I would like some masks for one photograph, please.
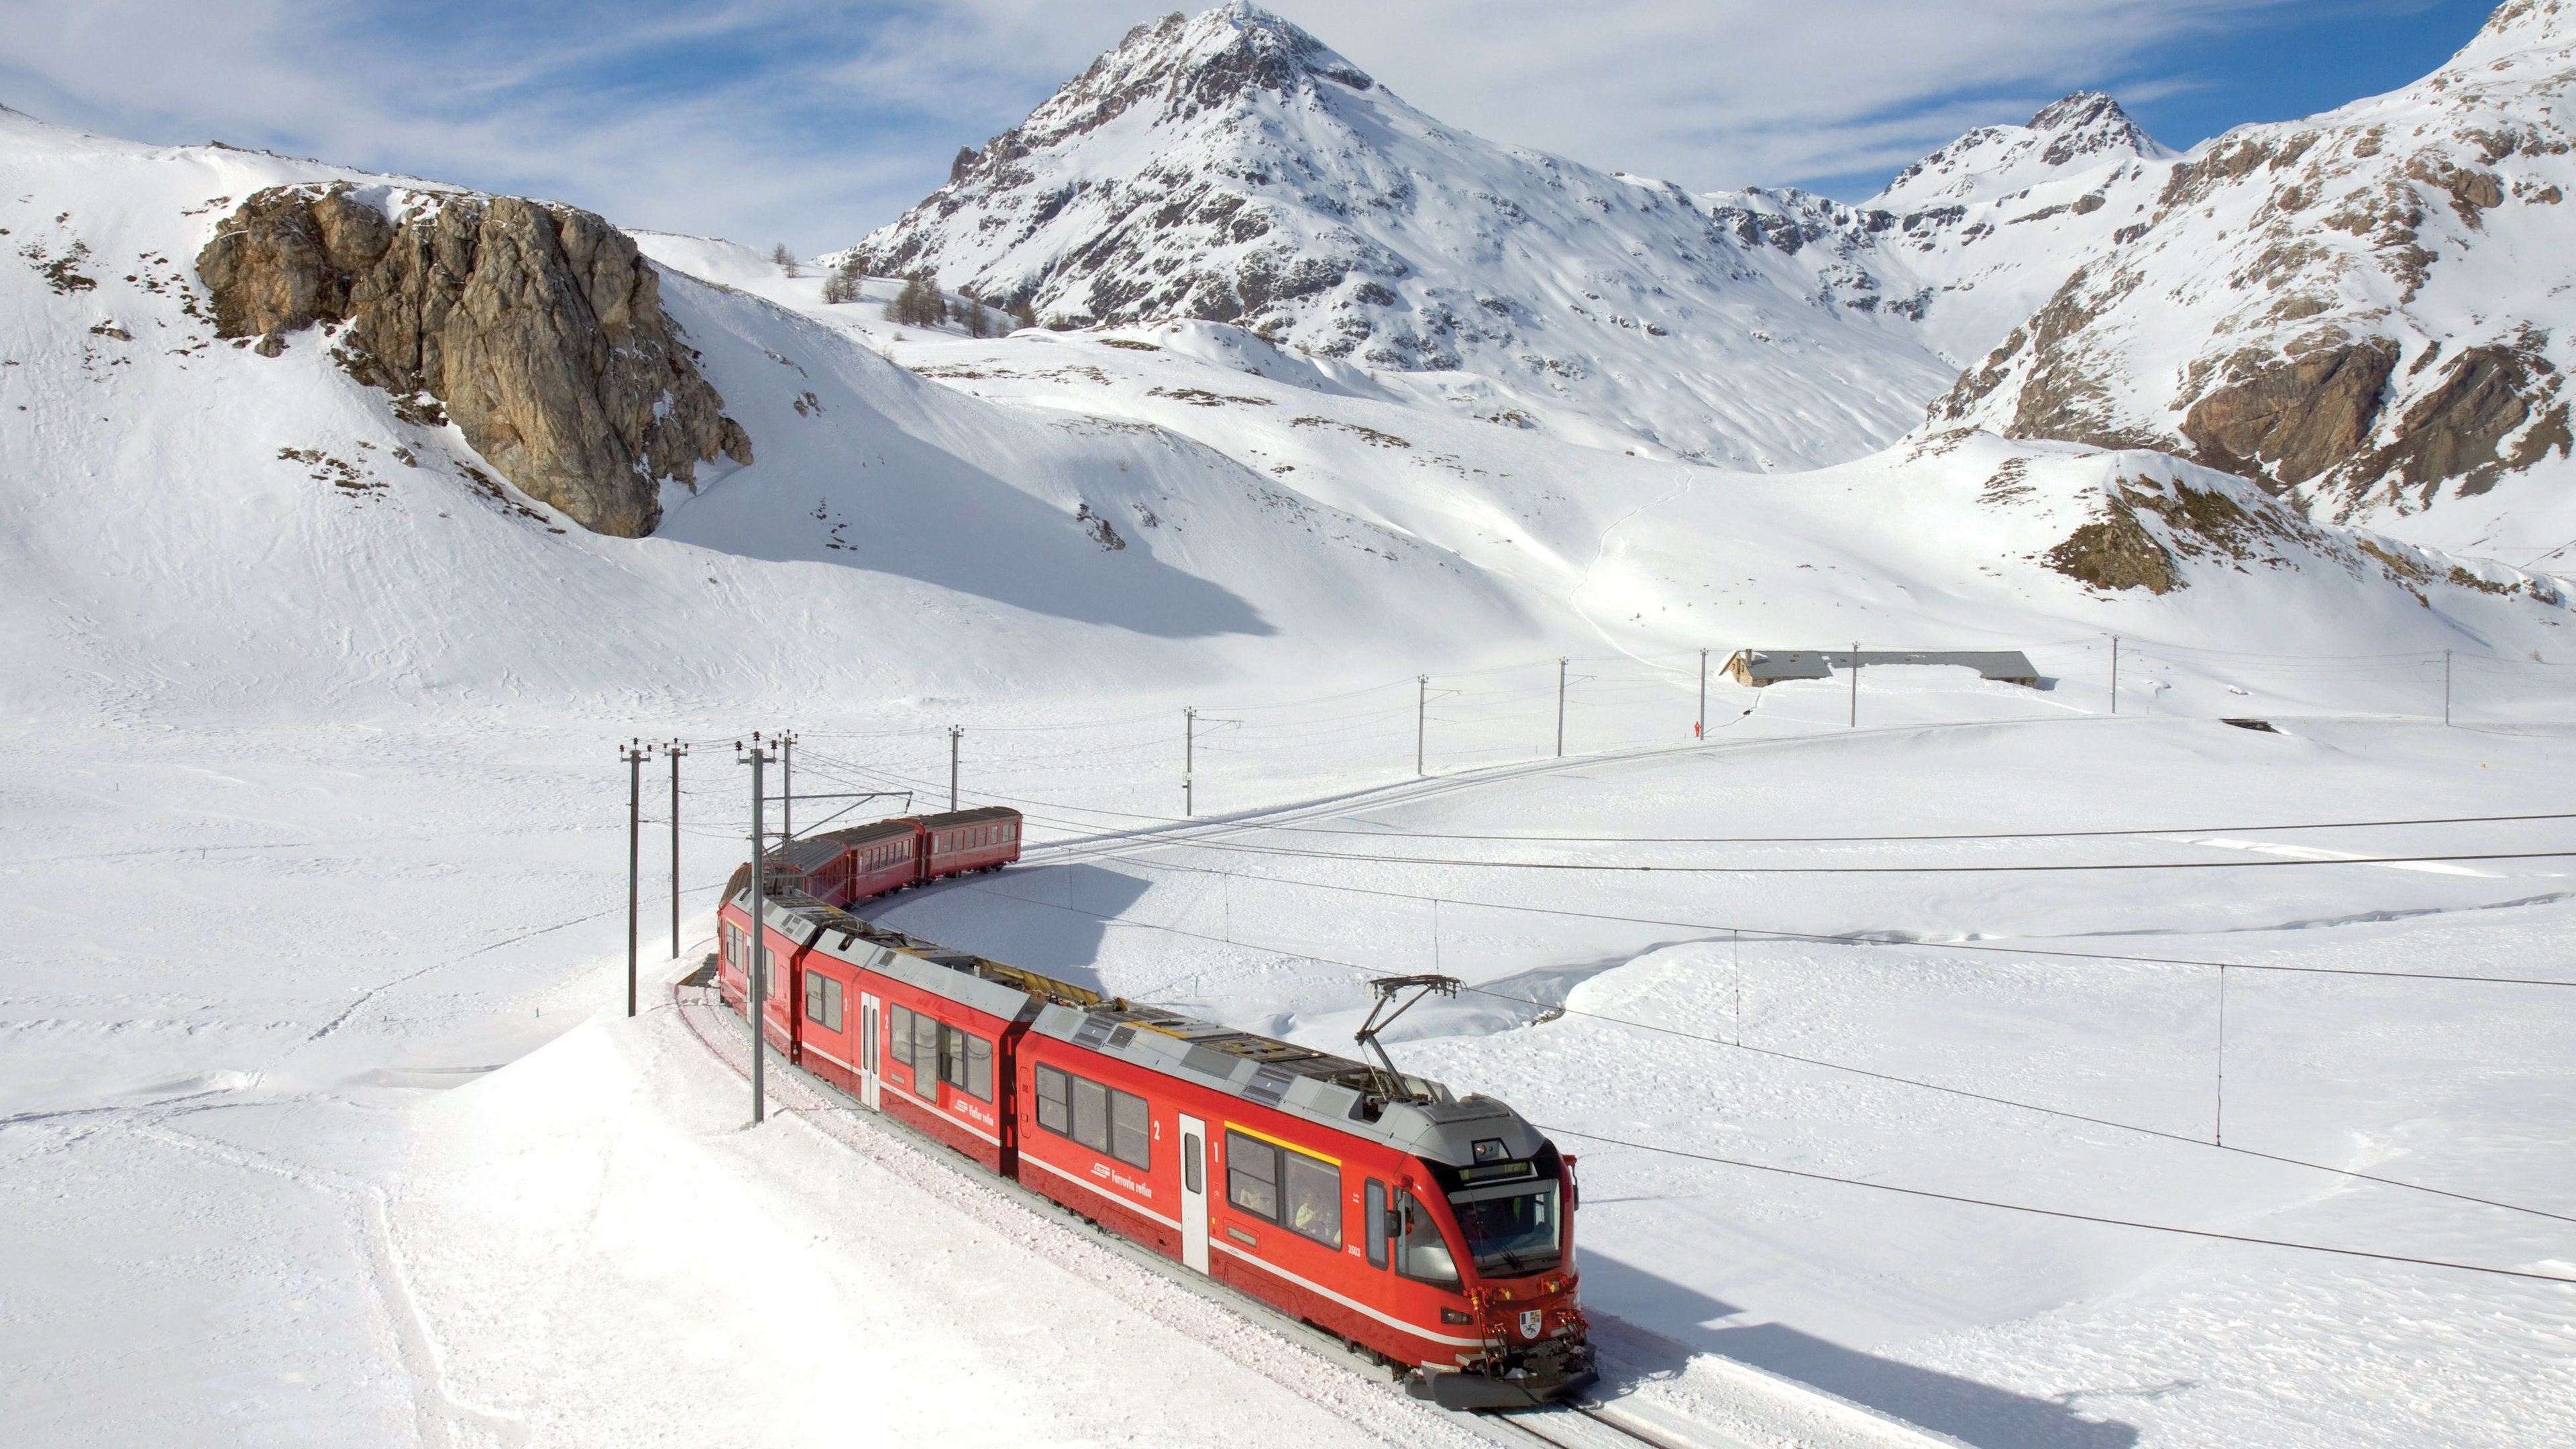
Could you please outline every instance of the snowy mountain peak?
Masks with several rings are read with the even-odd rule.
[[[1623,451],[1644,446],[1749,468],[1811,466],[1853,456],[1904,431],[1913,409],[1893,401],[1957,367],[1924,339],[1924,284],[1871,269],[1869,226],[1850,207],[1791,194],[1706,199],[1461,133],[1405,103],[1303,30],[1249,4],[1140,26],[1011,130],[957,160],[950,181],[898,219],[828,260],[877,277],[934,275],[942,287],[1029,309],[1050,327],[1133,326],[1193,320],[1239,326],[1272,345],[1348,366],[1364,385],[1370,372],[1409,374],[1444,405],[1515,428],[1540,427]],[[1831,360],[1837,375],[1869,378],[1863,401],[1820,413],[1772,365],[1777,356]]]
[[[1239,0],[1190,18],[1176,11],[1156,23],[1134,27],[1116,48],[1096,61],[1093,71],[1064,88],[1077,91],[1088,82],[1105,80],[1114,86],[1169,81],[1174,100],[1189,95],[1209,104],[1253,87],[1286,93],[1319,77],[1364,91],[1374,85],[1370,77],[1294,23],[1257,5]]]
[[[961,157],[956,180],[1005,167],[1025,153],[1097,129],[1141,103],[1157,103],[1160,120],[1181,120],[1234,104],[1256,90],[1286,97],[1325,81],[1363,92],[1375,85],[1370,77],[1295,24],[1254,4],[1238,1],[1191,18],[1177,11],[1149,24],[1138,25],[1082,74],[1065,84],[1021,125],[988,143],[977,162]]]
[[[1984,126],[1939,149],[1900,173],[1873,204],[1892,209],[1918,208],[1927,204],[1984,201],[2021,189],[2100,168],[2107,163],[2168,160],[2176,154],[2153,139],[2106,93],[2089,91],[2072,94],[2040,110],[2026,126]]]
[[[2169,154],[2140,128],[2111,95],[2101,92],[2076,92],[2044,108],[2031,119],[2027,128],[2055,136],[2043,159],[2060,166],[2080,156],[2107,152],[2152,156]]]

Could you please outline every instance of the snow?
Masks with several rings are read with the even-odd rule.
[[[1606,1138],[2097,1216],[2574,1275],[2564,1222],[2347,1174],[2571,1213],[2569,991],[2255,968],[2426,970],[2571,982],[2569,858],[2462,860],[2436,871],[2304,860],[2561,849],[2566,821],[2294,831],[2287,824],[2564,811],[2569,765],[2566,583],[2433,553],[2297,520],[2250,487],[2156,454],[1927,435],[1792,476],[1723,471],[1506,420],[1474,381],[1301,356],[1220,324],[981,339],[887,323],[883,280],[843,307],[730,243],[646,235],[671,309],[760,459],[677,497],[657,538],[608,540],[472,483],[461,437],[401,422],[303,333],[273,360],[214,341],[179,289],[226,204],[286,180],[408,183],[248,152],[136,147],[7,116],[0,277],[0,598],[5,949],[0,1396],[34,1442],[1211,1442],[1256,1423],[1286,1442],[1463,1443],[1472,1431],[967,1179],[790,1081],[768,1126],[667,988],[698,959],[748,821],[734,738],[793,725],[799,790],[946,789],[947,725],[962,722],[965,798],[1022,804],[1041,845],[1012,873],[904,896],[885,918],[948,944],[1326,1047],[1346,1045],[1366,973],[1441,968],[1479,990],[1407,1017],[1398,1059],[1558,1128],[1582,1159],[1584,1282],[1623,1403],[1715,1442],[1922,1442],[1811,1389],[1976,1445],[2531,1445],[2576,1416],[2567,1288],[2428,1267],[2160,1235],[1783,1178],[1588,1140]],[[2026,649],[2047,688],[1893,668],[1817,684],[1709,685],[1709,741],[1693,743],[1699,649],[1866,644]],[[2138,507],[2187,583],[2167,595],[2086,589],[2044,555],[2120,499],[2174,503],[2188,490],[2266,524],[2241,557]],[[623,1018],[625,787],[617,744],[685,736],[681,951],[666,957],[665,764],[644,771],[644,1017]],[[2263,869],[1828,875],[1813,868],[2253,861]],[[2104,838],[1636,843],[1635,837],[1817,837],[2087,829]],[[2102,955],[2228,962],[2224,1148],[2215,1145],[2217,971]],[[1184,707],[1196,707],[1196,824],[1177,823]],[[94,289],[60,294],[37,271],[79,241]],[[341,488],[287,447],[347,462],[365,487]]]

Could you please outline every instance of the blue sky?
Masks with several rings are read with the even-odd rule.
[[[396,7],[365,0],[0,0],[0,102],[45,118],[152,142],[222,140],[588,205],[623,223],[820,250],[848,243],[943,181],[951,155],[1005,128],[1159,6],[1098,0],[477,0]],[[2241,122],[2291,118],[2405,84],[2436,67],[2476,30],[2490,6],[2455,0],[1588,0],[1270,0],[1409,101],[1480,135],[1701,188],[1792,182],[1859,198],[1912,159],[1974,125],[2016,121],[2075,88],[2109,89],[2160,139],[2182,148]]]

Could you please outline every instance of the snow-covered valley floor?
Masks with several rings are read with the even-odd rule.
[[[2285,832],[2266,825],[2558,812],[2575,745],[2562,731],[2311,717],[2266,734],[2183,717],[1955,722],[1984,688],[1890,688],[1872,728],[1843,730],[1829,686],[1780,686],[1743,734],[1408,778],[1278,746],[1235,808],[1322,801],[1177,828],[1102,813],[1172,814],[1161,780],[1105,791],[1106,756],[1023,765],[1004,787],[1055,839],[1005,876],[901,897],[894,924],[1005,959],[1334,1047],[1347,1040],[1365,971],[1443,968],[1479,988],[1407,1025],[1406,1065],[1513,1101],[1583,1157],[1586,1296],[1632,1349],[1612,1387],[1757,1437],[1777,1427],[1688,1363],[1747,1362],[1976,1445],[2543,1444],[2576,1415],[2575,1290],[2540,1282],[2089,1225],[1716,1166],[1686,1152],[2062,1211],[2576,1278],[2576,1171],[2564,1149],[2576,991],[2265,967],[2575,979],[2568,858],[2125,872],[1645,875],[1324,858],[1779,867],[2121,863],[2544,851],[2571,845],[2569,821]],[[1207,1315],[1055,1249],[1064,1234],[785,1117],[749,1132],[740,1080],[673,1023],[663,982],[696,957],[746,803],[720,730],[689,762],[682,964],[669,961],[662,831],[646,832],[647,1018],[623,1020],[623,773],[604,719],[338,729],[25,731],[8,748],[8,965],[6,1397],[30,1442],[979,1442],[1218,1442],[1251,1411],[1289,1442],[1461,1442],[1459,1432],[1247,1325],[1206,1343]],[[817,718],[800,742],[799,789],[819,794],[928,774],[910,719]],[[2148,829],[2152,837],[1635,845],[1562,837],[1817,837]],[[2065,958],[1778,939],[1764,930],[2087,952]],[[2207,1144],[2218,1108],[2218,972],[2103,955],[2226,962],[2225,1149]]]

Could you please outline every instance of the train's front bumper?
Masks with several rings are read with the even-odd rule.
[[[1599,1379],[1591,1348],[1579,1333],[1501,1351],[1479,1364],[1456,1370],[1417,1370],[1406,1378],[1407,1393],[1451,1410],[1513,1409],[1538,1406],[1578,1394]]]

